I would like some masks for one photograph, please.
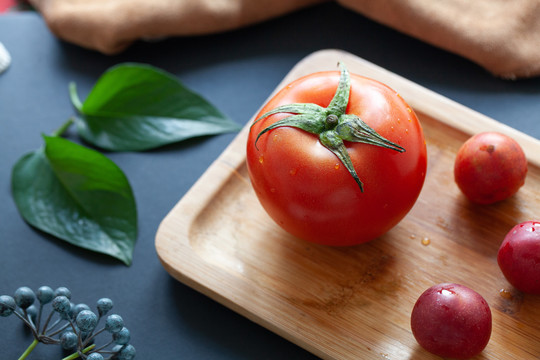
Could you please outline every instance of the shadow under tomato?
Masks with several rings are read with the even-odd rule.
[[[279,239],[275,240],[281,243],[274,249],[276,254],[272,277],[279,280],[273,281],[273,293],[287,304],[293,306],[302,317],[302,328],[316,328],[318,332],[332,334],[332,338],[342,338],[346,342],[351,340],[358,349],[350,352],[363,352],[366,348],[372,351],[388,351],[385,346],[391,341],[392,333],[388,328],[396,326],[383,313],[388,311],[393,312],[403,300],[399,298],[399,290],[403,285],[397,270],[399,257],[386,250],[384,236],[371,242],[350,247],[331,247],[310,243],[285,234]]]
[[[391,290],[399,286],[399,280],[392,276],[396,260],[395,256],[384,251],[373,242],[350,247],[332,247],[310,243],[288,235],[277,249],[280,253],[276,260],[276,274],[281,280],[278,290],[289,300],[300,306],[311,307],[330,315],[334,315],[346,311],[352,307],[366,305],[373,297],[379,300],[384,296],[391,296]]]

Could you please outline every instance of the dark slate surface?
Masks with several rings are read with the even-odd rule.
[[[114,260],[67,245],[28,226],[18,214],[10,193],[11,168],[20,156],[41,146],[41,133],[51,133],[73,114],[67,91],[69,81],[76,81],[83,100],[101,73],[111,66],[126,61],[149,63],[175,74],[186,85],[204,96],[237,122],[244,125],[290,69],[301,59],[314,51],[327,48],[340,48],[364,58],[535,137],[540,139],[540,79],[509,81],[497,79],[471,62],[406,36],[333,4],[325,4],[245,29],[211,36],[171,39],[154,43],[138,43],[121,55],[111,57],[64,43],[52,36],[39,16],[33,13],[22,13],[0,16],[0,40],[12,54],[12,67],[0,77],[0,190],[3,201],[0,207],[0,294],[12,294],[18,286],[67,286],[73,291],[73,301],[93,304],[100,296],[114,299],[116,312],[123,316],[131,332],[138,359],[314,359],[313,355],[170,278],[160,264],[154,246],[154,237],[161,220],[233,138],[234,134],[203,138],[142,153],[107,153],[123,169],[130,180],[137,200],[140,225],[133,266],[127,267]],[[0,359],[16,359],[31,341],[31,337],[14,317],[0,319]],[[56,346],[39,346],[28,359],[58,359],[62,354]],[[68,138],[78,141],[73,129]]]

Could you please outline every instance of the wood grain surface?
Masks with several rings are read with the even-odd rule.
[[[424,187],[417,202],[409,214],[391,232],[369,243],[349,248],[334,248],[311,244],[294,238],[275,225],[259,204],[250,184],[245,163],[245,144],[249,123],[163,220],[156,235],[156,249],[164,268],[175,278],[324,359],[439,359],[419,347],[410,331],[410,315],[417,297],[430,286],[443,282],[457,282],[478,291],[490,304],[493,316],[493,330],[490,342],[478,359],[534,359],[540,357],[540,298],[519,293],[508,284],[499,269],[496,260],[497,250],[507,232],[517,223],[528,220],[538,220],[540,213],[540,142],[526,135],[355,56],[338,50],[322,50],[309,56],[296,65],[276,89],[303,75],[322,70],[337,70],[337,61],[345,61],[350,71],[379,80],[396,90],[415,109],[424,130],[428,151],[428,170]],[[453,163],[457,150],[468,137],[480,131],[500,131],[515,138],[524,149],[529,161],[529,173],[524,187],[512,198],[492,206],[479,206],[469,203],[459,191],[453,180]]]

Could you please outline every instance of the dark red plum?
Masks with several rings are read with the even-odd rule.
[[[451,283],[442,283],[427,289],[418,299],[414,306],[411,317],[411,328],[414,336],[419,344],[426,350],[436,355],[447,358],[464,359],[474,357],[483,351],[490,339],[492,327],[492,319],[490,307],[483,297],[475,291],[465,286]]]

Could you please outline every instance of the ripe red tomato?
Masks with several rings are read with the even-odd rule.
[[[247,164],[250,178],[256,194],[264,208],[277,224],[298,238],[326,245],[347,246],[369,241],[382,235],[398,223],[409,211],[416,201],[424,182],[427,160],[426,146],[421,126],[414,112],[396,92],[380,82],[354,74],[350,75],[350,93],[337,100],[335,94],[341,93],[349,73],[343,68],[341,73],[336,71],[314,73],[301,78],[284,87],[262,108],[250,130],[247,146]],[[348,139],[358,124],[351,119],[359,117],[386,141],[386,145],[376,145],[359,142],[335,139],[334,132]],[[288,104],[309,104],[304,112],[296,108],[285,107],[283,112],[262,116],[268,112]],[[297,121],[308,119],[307,130],[296,127],[296,123],[282,126],[274,125],[279,121]],[[340,106],[335,105],[345,100],[338,117],[333,118],[326,116]],[[322,124],[309,118],[315,113],[322,116]],[[344,159],[348,156],[350,160],[349,169]],[[336,140],[337,145],[327,145]]]
[[[411,329],[416,340],[424,349],[438,356],[459,359],[466,359],[478,355],[487,345],[491,336],[492,326],[492,317],[490,307],[483,297],[473,290],[463,285],[446,283],[433,286],[421,294],[414,306],[411,316]]]
[[[505,277],[514,287],[523,292],[540,295],[540,222],[534,221],[527,221],[514,226],[505,237],[499,249],[497,258],[499,266]]]
[[[462,192],[473,202],[481,204],[489,204],[501,201],[515,194],[524,183],[527,172],[527,161],[523,151],[517,142],[508,136],[497,132],[483,132],[475,135],[466,141],[458,151],[455,161],[454,169],[455,181]]]

